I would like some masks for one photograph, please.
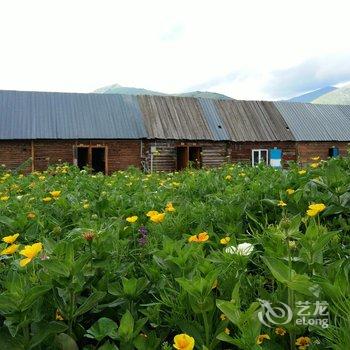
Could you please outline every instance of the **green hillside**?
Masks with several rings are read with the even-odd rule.
[[[153,95],[166,96],[166,95],[170,96],[191,97],[201,98],[222,99],[232,99],[225,95],[217,93],[204,91],[196,91],[177,94],[167,94],[155,91],[145,89],[141,88],[128,87],[124,87],[118,84],[114,84],[112,85],[103,87],[98,89],[94,91],[95,93],[112,94],[140,95]]]
[[[96,90],[94,92],[98,93],[111,94],[117,94],[136,95],[166,95],[163,93],[159,92],[145,89],[141,88],[128,87],[124,87],[118,84],[114,84],[112,85],[103,87]]]
[[[343,87],[339,88],[324,95],[312,101],[312,103],[319,104],[334,104],[349,105],[350,103],[350,84]]]
[[[192,92],[183,93],[179,94],[176,94],[176,96],[187,97],[206,98],[217,99],[233,99],[225,95],[213,92],[201,91],[194,91]]]

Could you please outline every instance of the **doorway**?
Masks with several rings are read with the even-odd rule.
[[[176,170],[181,170],[185,169],[188,165],[188,147],[177,147],[177,157],[176,166]]]
[[[182,170],[189,166],[189,165],[195,168],[201,168],[202,164],[202,159],[201,155],[202,149],[201,147],[189,146],[180,146],[176,148],[176,155],[177,153],[176,162],[176,170]]]
[[[82,169],[87,166],[89,165],[89,147],[78,147],[77,150],[77,164],[80,169]]]
[[[200,147],[189,147],[189,162],[191,166],[197,169],[201,168],[202,164],[201,154],[202,150],[202,148]]]
[[[92,148],[91,149],[91,168],[92,168],[94,172],[100,172],[105,173],[106,168],[105,163],[105,148],[103,147],[94,147]]]
[[[79,168],[82,169],[85,167],[91,168],[93,172],[97,173],[98,172],[106,173],[106,147],[102,146],[78,146],[76,149],[76,163]]]

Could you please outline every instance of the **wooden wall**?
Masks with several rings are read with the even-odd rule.
[[[284,141],[282,142],[247,142],[235,143],[233,141],[230,145],[230,153],[232,162],[243,162],[251,164],[252,156],[252,149],[270,149],[276,147],[282,150],[282,160],[286,162],[288,161],[297,160],[297,152],[295,142],[288,142]]]
[[[344,156],[347,155],[347,150],[350,149],[350,142],[298,142],[296,146],[299,158],[299,163],[304,164],[312,162],[311,158],[318,156],[324,160],[328,158],[329,153],[329,149],[333,147],[338,147],[340,151],[340,155]]]
[[[169,140],[171,141],[145,141],[143,149],[144,160],[146,164],[146,167],[149,171],[151,167],[151,147],[154,146],[158,150],[157,155],[153,155],[153,171],[172,171],[176,170],[176,157],[177,159],[176,147],[181,146],[193,146],[202,148],[202,167],[211,167],[218,166],[228,160],[227,145],[225,142],[206,142],[202,141],[194,142]]]

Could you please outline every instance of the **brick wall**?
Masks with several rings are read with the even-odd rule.
[[[45,170],[50,164],[54,164],[61,162],[73,163],[74,154],[73,147],[77,145],[98,145],[107,147],[108,161],[108,169],[109,173],[118,170],[124,169],[132,165],[138,167],[141,165],[140,148],[141,141],[137,140],[33,140],[34,165],[34,169],[40,171]],[[9,168],[13,170],[30,158],[32,153],[31,141],[0,141],[0,164],[4,164]],[[31,167],[29,167],[25,170],[30,171]]]
[[[313,161],[309,158],[318,156],[324,160],[328,158],[329,153],[329,149],[333,147],[338,147],[340,151],[340,155],[344,156],[347,155],[347,150],[350,149],[350,142],[298,142],[297,147],[299,158],[299,163],[303,164],[312,162]]]
[[[4,164],[7,168],[12,169],[16,169],[22,165],[26,162],[29,163],[22,169],[25,171],[30,171],[31,167],[30,156],[31,158],[31,141],[0,141],[0,164]]]
[[[230,153],[232,162],[243,162],[251,164],[252,150],[255,149],[270,149],[276,147],[282,150],[282,160],[286,162],[288,161],[297,160],[297,151],[296,147],[295,142],[245,142],[233,143],[233,141],[230,145]]]

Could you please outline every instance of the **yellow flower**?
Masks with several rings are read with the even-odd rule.
[[[63,321],[64,319],[62,314],[60,310],[58,309],[56,309],[55,318],[57,320]]]
[[[164,221],[165,215],[165,213],[158,213],[160,214],[152,215],[150,218],[150,220],[156,223],[160,223]]]
[[[313,217],[317,215],[324,210],[325,210],[326,206],[322,203],[317,203],[319,204],[313,204],[309,205],[307,212],[307,215],[311,217]]]
[[[225,237],[221,239],[220,238],[220,243],[224,245],[229,243],[230,239],[231,238],[227,236]]]
[[[229,328],[225,328],[224,332],[228,335],[230,334],[230,332]]]
[[[239,173],[238,175],[242,177],[246,176],[247,175],[243,172]]]
[[[39,180],[43,181],[43,179],[44,181],[46,177],[44,176],[39,176]]]
[[[289,195],[293,195],[291,194],[295,193],[295,190],[291,188],[290,188],[286,190],[286,193]]]
[[[198,243],[207,241],[209,238],[209,236],[207,232],[203,232],[196,235],[192,235],[194,236],[189,237],[188,241],[191,242],[198,242]]]
[[[282,200],[281,199],[278,203],[279,208],[280,207],[284,207],[288,205]]]
[[[175,211],[175,207],[174,209],[172,202],[168,202],[166,205],[165,211],[168,212],[173,212]]]
[[[290,249],[295,249],[297,245],[296,246],[296,241],[290,240],[289,242],[288,240],[288,245]]]
[[[8,236],[2,238],[3,242],[10,244],[13,244],[15,242],[19,235],[17,232],[16,234]]]
[[[305,350],[311,343],[311,339],[309,337],[305,337],[303,336],[296,339],[295,346],[296,344],[299,348],[299,350]]]
[[[314,163],[310,164],[310,167],[314,169],[319,167],[319,163]]]
[[[131,216],[127,218],[126,217],[126,221],[130,223],[134,223],[138,220],[138,216]]]
[[[20,266],[23,267],[25,266],[33,260],[42,249],[42,243],[38,242],[31,245],[27,245],[24,249],[20,251],[20,254],[27,257],[21,260],[20,261]]]
[[[146,214],[147,217],[151,217],[155,215],[157,215],[160,213],[158,211],[152,210],[150,212],[149,210]]]
[[[283,336],[288,332],[282,327],[276,327],[275,329],[275,333],[278,335]]]
[[[0,201],[8,201],[10,197],[8,196],[2,196],[1,198],[0,196]]]
[[[31,212],[27,214],[27,218],[30,219],[35,219],[36,215],[35,213]]]
[[[178,350],[193,350],[194,346],[195,343],[194,338],[186,334],[179,334],[174,337],[174,342],[173,347]]]
[[[314,161],[317,161],[321,158],[318,156],[314,157],[309,158]]]
[[[221,320],[223,321],[227,320],[227,316],[226,318],[225,314],[221,314],[220,317]]]
[[[16,252],[19,246],[18,244],[12,244],[0,252],[0,255],[10,255]]]
[[[61,195],[61,191],[51,191],[50,194],[53,198],[57,198]]]
[[[306,174],[306,170],[299,170],[298,173],[299,175],[303,175]]]
[[[47,203],[53,200],[52,199],[51,197],[45,197],[44,199],[43,197],[43,202]]]
[[[232,176],[230,175],[228,175],[224,178],[229,181],[232,180]]]
[[[91,206],[90,205],[89,203],[85,203],[84,205],[83,203],[83,208],[86,209],[87,209]]]
[[[258,336],[256,342],[258,345],[262,344],[265,339],[269,340],[270,338],[271,337],[267,334],[262,334]]]

